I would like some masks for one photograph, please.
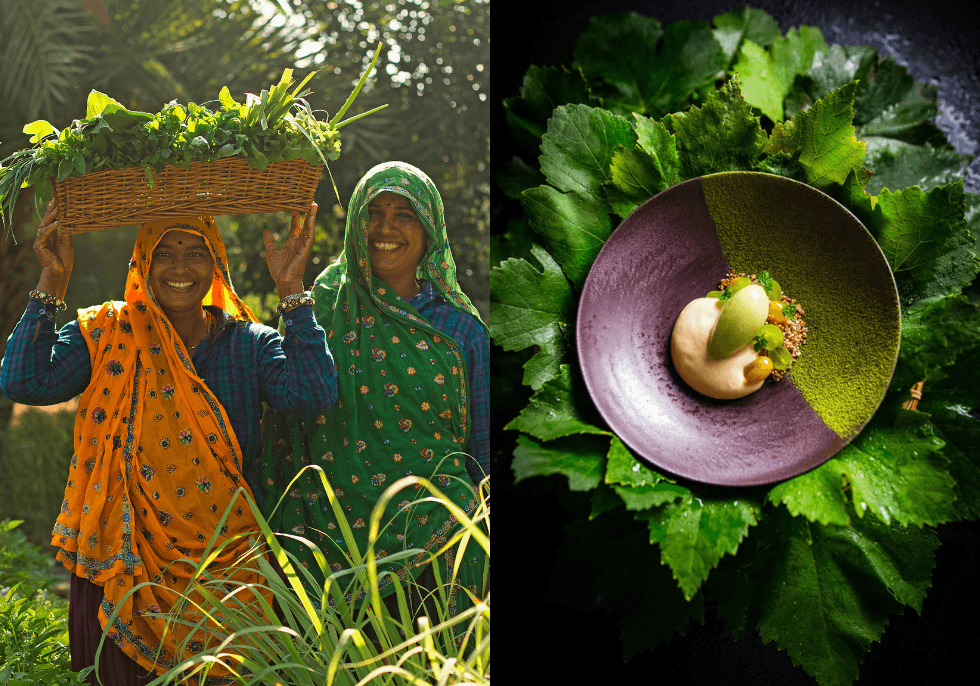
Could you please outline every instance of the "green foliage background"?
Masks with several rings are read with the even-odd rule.
[[[342,154],[322,179],[317,192],[319,238],[304,280],[308,285],[340,250],[347,201],[359,177],[374,164],[390,159],[402,159],[423,168],[437,183],[444,198],[461,285],[485,314],[489,299],[489,1],[406,0],[379,5],[296,0],[269,3],[256,0],[29,0],[3,0],[0,13],[0,159],[29,144],[23,125],[44,118],[60,129],[84,115],[89,90],[97,89],[136,111],[155,112],[171,100],[215,105],[222,85],[237,99],[275,84],[286,67],[294,68],[299,81],[315,68],[309,101],[320,118],[329,119],[341,105],[381,42],[383,50],[375,70],[347,118],[387,102],[387,108],[341,129]],[[70,449],[60,443],[63,419],[40,416],[19,428],[9,426],[12,404],[0,396],[0,511],[0,515],[23,519],[32,539],[44,543],[61,496],[51,506],[46,496],[31,504],[27,496],[38,484],[8,475],[40,473],[52,492],[62,491]],[[263,258],[261,234],[266,225],[279,234],[289,226],[289,216],[279,214],[218,216],[237,290],[265,322],[274,323],[275,289]],[[67,297],[68,311],[120,297],[134,238],[131,229],[119,228],[75,236],[75,265]],[[12,228],[16,243],[0,228],[0,354],[37,280],[37,264],[31,248],[40,216],[25,191]]]
[[[386,103],[388,108],[342,129],[342,152],[317,189],[319,239],[304,281],[308,284],[340,250],[346,202],[361,174],[378,162],[397,158],[419,166],[435,179],[445,202],[460,281],[477,306],[486,312],[489,296],[489,111],[490,58],[488,1],[405,0],[388,3],[338,3],[321,0],[1,0],[0,5],[0,160],[29,144],[22,126],[42,118],[60,128],[85,115],[85,101],[92,88],[108,94],[133,110],[156,113],[169,101],[215,103],[223,85],[238,99],[276,83],[284,68],[294,68],[299,81],[316,68],[309,100],[321,119],[329,119],[342,103],[380,43],[384,49],[371,79],[347,117]],[[50,556],[50,529],[61,503],[72,445],[73,412],[26,411],[11,424],[12,404],[0,396],[0,683],[67,685],[85,681],[69,669],[65,601],[40,591],[62,576]],[[75,236],[75,266],[68,292],[69,311],[121,296],[134,235],[124,228]],[[237,288],[261,318],[272,324],[276,298],[262,252],[261,230],[267,225],[278,234],[288,227],[289,217],[281,214],[218,217]],[[11,226],[0,226],[0,355],[38,277],[31,247],[40,215],[25,192]],[[25,521],[9,532],[5,517]],[[331,657],[308,652],[312,662]]]
[[[525,210],[494,243],[490,324],[496,355],[498,411],[515,480],[533,490],[557,488],[572,517],[550,587],[551,600],[589,612],[601,609],[618,618],[625,660],[654,647],[703,617],[709,601],[737,639],[752,633],[777,646],[821,684],[851,684],[866,653],[884,632],[889,615],[920,609],[931,581],[937,524],[975,518],[980,500],[980,422],[971,414],[980,404],[975,365],[980,329],[977,292],[978,197],[963,192],[963,170],[970,156],[957,154],[931,119],[937,114],[935,86],[915,83],[904,69],[868,47],[828,45],[816,27],[802,27],[782,33],[766,13],[743,6],[706,22],[667,24],[631,13],[595,17],[576,42],[570,67],[530,67],[519,93],[504,101],[510,132],[522,151],[495,180]],[[903,307],[903,344],[893,384],[874,420],[850,445],[818,469],[770,487],[725,489],[676,480],[639,462],[599,418],[578,376],[573,333],[578,291],[603,243],[622,217],[655,193],[690,177],[726,170],[767,171],[807,182],[836,198],[859,217],[880,243],[896,276]],[[902,408],[912,381],[927,379],[927,393],[916,412]],[[582,576],[599,559],[604,572]]]

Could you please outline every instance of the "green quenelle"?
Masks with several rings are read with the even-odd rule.
[[[751,285],[738,291],[723,305],[720,317],[708,345],[708,351],[714,359],[724,359],[748,345],[765,322],[768,314],[768,298],[761,286]]]

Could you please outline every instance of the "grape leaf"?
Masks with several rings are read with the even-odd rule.
[[[937,430],[937,434],[945,441],[944,454],[950,461],[948,472],[955,480],[956,501],[952,504],[958,515],[958,519],[973,520],[980,517],[980,422],[965,406],[945,402],[940,394],[936,399],[925,405],[930,413],[930,419]]]
[[[517,446],[514,451],[511,466],[515,476],[515,483],[534,476],[561,475],[567,477],[569,489],[573,491],[588,491],[596,488],[601,482],[606,460],[605,453],[608,446],[608,439],[598,441],[586,436],[582,436],[571,439],[561,439],[544,444],[537,442],[526,436],[521,435],[517,437]]]
[[[712,22],[714,28],[714,36],[722,48],[727,64],[731,63],[745,38],[760,46],[769,47],[781,34],[777,23],[772,17],[762,10],[751,8],[746,5],[741,5],[735,9],[714,18]]]
[[[850,685],[857,677],[862,656],[883,633],[890,613],[900,613],[902,603],[919,610],[934,566],[933,551],[939,543],[933,531],[913,528],[901,530],[883,525],[872,518],[856,521],[852,527],[820,526],[801,518],[782,515],[766,575],[756,594],[759,633],[764,642],[775,641],[779,648],[786,650],[794,664],[801,666],[822,685]]]
[[[893,389],[907,388],[918,381],[934,381],[948,376],[947,367],[972,348],[980,338],[980,311],[963,296],[951,296],[937,300],[925,302],[913,308],[902,318],[902,342],[900,353],[891,385]]]
[[[583,105],[567,105],[556,108],[542,140],[540,163],[541,169],[550,185],[562,191],[576,191],[584,195],[593,195],[601,197],[601,185],[610,179],[610,164],[614,153],[619,147],[634,148],[636,138],[632,128],[627,120],[604,110]]]
[[[640,463],[619,438],[614,436],[610,448],[605,477],[605,483],[611,486],[626,506],[627,510],[640,511],[656,507],[690,495],[690,490],[677,484],[646,465]]]
[[[561,265],[564,272],[579,291],[597,255],[612,231],[612,224],[606,204],[595,196],[574,191],[563,193],[548,185],[524,191],[522,198],[528,220],[547,250]]]
[[[901,613],[903,604],[921,612],[923,599],[930,584],[938,540],[932,529],[890,527],[873,518],[855,519],[853,526],[820,526],[778,508],[767,514],[746,545],[745,554],[726,558],[712,576],[708,590],[718,601],[718,612],[738,639],[756,628],[765,642],[773,641],[821,684],[848,685],[854,681],[864,654],[883,633],[889,614]]]
[[[844,490],[845,484],[841,470],[843,468],[836,456],[818,467],[776,485],[769,491],[768,498],[770,502],[784,505],[793,516],[803,516],[813,522],[823,524],[850,525],[848,510],[849,499]]]
[[[935,148],[931,146],[914,146],[895,139],[875,136],[864,138],[867,146],[866,163],[874,174],[865,189],[870,194],[875,195],[885,188],[896,190],[917,185],[922,191],[929,191],[939,186],[947,185],[963,177],[967,165],[972,158],[969,154],[956,152],[945,148]]]
[[[874,136],[887,136],[917,144],[929,143],[935,147],[948,147],[944,134],[929,120],[937,114],[937,88],[930,84],[914,82],[906,69],[889,58],[881,60],[876,50],[868,46],[848,46],[832,45],[827,53],[816,53],[811,69],[803,76],[798,76],[786,100],[786,116],[794,116],[816,100],[852,81],[859,81],[854,100],[854,120],[857,138],[865,140]]]
[[[611,164],[612,181],[607,185],[605,200],[614,213],[624,219],[641,204],[668,186],[663,185],[657,158],[640,148],[630,149],[620,147],[614,155]]]
[[[932,525],[959,519],[954,505],[955,483],[947,470],[948,461],[942,454],[943,441],[937,437],[927,417],[921,413],[900,409],[891,412],[883,407],[856,438],[831,459],[811,471],[778,484],[769,491],[769,502],[784,504],[794,516],[802,516],[815,523],[854,524],[843,508],[853,505],[860,517],[869,512],[887,524],[894,522],[901,525]],[[842,503],[843,488],[849,488],[849,502]],[[888,405],[894,405],[896,393],[891,395]]]
[[[858,173],[860,179],[866,182],[869,174],[862,172],[866,145],[856,139],[853,123],[853,96],[857,83],[851,82],[814,103],[812,107],[784,123],[776,123],[768,143],[767,152],[781,151],[790,154],[800,151],[800,162],[807,170],[807,182],[815,187],[822,188],[834,183],[843,184],[851,172]]]
[[[752,112],[751,106],[742,98],[740,80],[736,74],[722,88],[708,96],[702,108],[692,107],[686,112],[665,117],[664,123],[675,135],[679,158],[681,162],[681,178],[688,179],[715,172],[748,170],[754,167],[762,155],[767,140],[759,120]]]
[[[980,351],[980,344],[958,356],[955,363],[944,369],[947,373],[946,378],[926,384],[918,409],[929,414],[931,421],[946,444],[943,451],[950,461],[948,471],[955,478],[957,498],[954,504],[962,519],[974,519],[980,516],[980,420],[974,414],[980,406],[980,365],[975,364]]]
[[[557,376],[560,363],[564,361],[568,347],[565,339],[574,307],[574,301],[571,287],[557,264],[541,246],[532,245],[530,251],[543,267],[542,272],[523,259],[509,259],[492,269],[490,277],[492,298],[487,323],[494,342],[505,350],[512,351],[538,346],[538,352],[525,363],[524,383],[538,390],[546,380]]]
[[[974,251],[975,241],[965,221],[965,206],[962,179],[926,192],[915,186],[898,191],[882,190],[872,211],[859,216],[877,240],[895,273],[904,309],[922,299],[959,293],[974,279],[980,269]]]
[[[609,431],[598,426],[601,420],[596,417],[594,407],[589,403],[581,401],[588,395],[580,378],[573,376],[570,365],[562,364],[558,376],[544,383],[541,389],[532,396],[527,406],[510,422],[504,428],[522,431],[545,441],[578,433],[611,435]]]
[[[965,196],[967,226],[974,241],[974,256],[980,260],[980,195],[971,193]]]
[[[521,158],[516,156],[492,173],[493,179],[497,186],[510,198],[519,200],[523,191],[542,185],[547,181],[538,167],[533,167]]]
[[[584,31],[577,39],[574,48],[574,65],[579,67],[587,78],[599,80],[607,86],[602,95],[612,95],[617,101],[635,103],[629,110],[642,112],[646,111],[641,94],[650,75],[657,70],[656,47],[663,36],[662,24],[654,18],[642,16],[633,12],[591,17]]]
[[[955,520],[957,516],[952,504],[955,497],[954,482],[946,470],[947,462],[940,453],[943,443],[935,434],[925,417],[903,410],[905,420],[899,424],[889,427],[878,423],[866,429],[838,454],[851,487],[852,499],[859,517],[869,510],[886,523],[893,521],[903,525],[932,525]]]
[[[759,109],[774,122],[781,122],[784,118],[784,100],[789,93],[797,75],[806,73],[811,69],[816,54],[825,52],[829,49],[819,29],[815,27],[802,26],[797,29],[790,29],[784,37],[775,39],[769,51],[750,39],[745,39],[741,47],[739,58],[732,69],[741,76],[743,94],[748,102]]]
[[[706,498],[689,493],[679,500],[637,514],[637,518],[646,522],[650,531],[650,542],[659,544],[662,562],[670,566],[674,577],[686,598],[690,600],[715,566],[725,554],[735,554],[741,541],[747,535],[749,527],[757,524],[761,508],[748,497],[728,498]]]
[[[637,115],[635,119],[635,128],[637,136],[637,146],[631,149],[621,146],[616,150],[610,165],[612,180],[606,184],[606,201],[616,214],[624,218],[639,205],[654,195],[680,181],[678,156],[675,138],[662,122]]]
[[[899,65],[890,57],[881,61],[874,72],[866,81],[867,87],[855,104],[855,121],[861,136],[880,135],[899,137],[938,114],[936,99],[938,89],[935,85],[914,81],[904,66]]]
[[[876,238],[895,272],[911,271],[940,254],[945,239],[952,235],[963,223],[962,218],[964,214],[962,182],[954,183],[924,193],[918,186],[893,192],[884,188],[877,197],[877,207],[881,210],[883,221],[878,225]]]
[[[713,85],[726,63],[726,58],[714,32],[705,21],[678,21],[667,26],[660,52],[660,72],[651,76],[650,83],[655,86],[657,95],[651,99],[656,103],[656,112],[666,114],[687,105],[703,85]]]
[[[804,75],[798,75],[785,101],[784,111],[787,118],[795,116],[821,98],[853,81],[860,81],[855,94],[856,103],[860,101],[863,93],[867,86],[867,77],[878,63],[879,57],[877,50],[869,46],[848,46],[832,44],[827,51],[815,53],[810,70]]]
[[[574,49],[575,62],[596,85],[596,92],[603,100],[604,107],[614,111],[631,112],[660,116],[686,107],[697,89],[711,83],[725,64],[726,58],[710,27],[704,22],[676,21],[665,28],[655,19],[628,12],[591,18],[585,31],[577,40]]]

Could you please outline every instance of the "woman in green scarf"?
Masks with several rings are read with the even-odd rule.
[[[267,517],[275,531],[305,537],[321,549],[332,572],[349,567],[343,537],[316,471],[308,470],[285,492],[293,478],[309,463],[322,467],[362,553],[367,549],[370,513],[386,488],[405,475],[424,477],[469,515],[479,502],[472,487],[489,469],[488,334],[475,308],[457,284],[440,194],[426,174],[406,163],[391,162],[375,166],[361,179],[350,200],[343,253],[317,278],[313,291],[317,320],[326,332],[338,369],[338,404],[314,420],[302,420],[271,412],[266,416],[265,453],[261,461]],[[430,558],[460,527],[444,506],[422,500],[430,493],[413,487],[399,492],[387,508],[375,546],[379,575],[385,570],[431,583]],[[450,595],[450,616],[470,604],[462,587],[481,599],[489,577],[482,551],[474,542],[466,547]],[[320,581],[323,576],[309,547],[285,535],[279,540]],[[456,546],[439,557],[442,583],[452,577]],[[410,547],[427,551],[384,565],[386,556]],[[385,575],[379,582],[382,597],[392,595],[392,580]]]

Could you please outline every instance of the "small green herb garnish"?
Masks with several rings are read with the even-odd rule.
[[[787,303],[782,306],[781,312],[783,316],[789,319],[791,319],[795,317],[797,310],[797,306],[793,303]]]
[[[759,283],[764,289],[768,291],[773,288],[773,281],[771,277],[767,271],[762,271],[757,277]]]

